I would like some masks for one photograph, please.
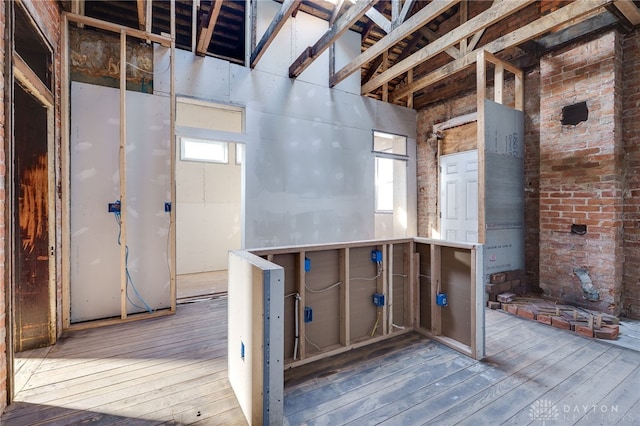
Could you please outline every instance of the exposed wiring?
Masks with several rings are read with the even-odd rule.
[[[377,274],[373,277],[369,278],[350,278],[350,280],[358,280],[369,281],[373,281],[379,278],[382,274],[383,270],[380,263],[379,265],[378,263],[378,270]]]
[[[405,278],[409,277],[407,276],[409,275],[401,274],[391,274],[394,276]]]
[[[400,326],[394,323],[392,323],[392,327],[397,328],[403,330],[406,328],[404,326]]]
[[[305,283],[305,289],[312,293],[322,293],[338,286],[342,284],[342,281],[339,281],[323,289],[316,290],[312,289]]]
[[[378,311],[377,318],[371,333],[370,337],[373,337],[379,324],[380,316],[381,311]]]
[[[128,268],[128,264],[129,250],[128,245],[125,245],[125,271],[127,282],[125,290],[126,297],[130,304],[135,307],[139,309],[146,309],[149,313],[153,312],[152,308],[148,305],[144,299],[140,294],[136,288],[134,284],[130,273]],[[118,237],[117,241],[119,246],[122,246],[121,242],[122,228],[122,224],[121,213],[115,210],[114,215],[116,222],[118,225]],[[128,288],[129,284],[140,301],[144,304],[144,308],[140,306],[133,302],[129,296]]]
[[[291,293],[284,296],[285,299],[289,297],[295,296],[299,293]]]
[[[157,73],[154,71],[148,71],[137,66],[130,62],[126,62],[126,66],[127,65],[144,73],[150,74],[151,75],[158,74],[162,74],[166,73],[169,69],[170,68],[170,64],[168,65],[166,69]]]
[[[306,335],[305,338],[306,342],[315,348],[318,352],[322,352],[322,349],[317,345],[310,341],[308,337]]]
[[[419,277],[429,279],[431,279],[431,277],[427,275],[421,274],[419,274]]]

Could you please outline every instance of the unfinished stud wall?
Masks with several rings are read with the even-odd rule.
[[[621,60],[621,38],[616,31],[611,31],[593,40],[541,57],[540,135],[540,285],[547,295],[566,302],[619,315],[622,286],[622,269],[624,257],[622,242],[622,196],[623,174],[621,168],[622,153],[620,96]],[[588,119],[576,125],[561,125],[562,107],[586,100],[589,111]],[[586,235],[571,234],[571,224],[583,224],[587,226]],[[575,269],[586,269],[590,278],[578,279]]]
[[[7,348],[6,344],[7,330],[9,323],[6,311],[6,300],[5,296],[8,296],[9,288],[10,283],[5,278],[6,267],[5,266],[6,259],[5,248],[7,244],[6,237],[6,232],[8,220],[5,214],[6,210],[4,208],[0,210],[0,215],[2,226],[0,226],[0,239],[2,242],[0,245],[0,413],[2,413],[7,404]],[[2,4],[0,7],[0,32],[3,36],[0,39],[0,71],[2,74],[2,84],[0,87],[0,137],[3,142],[3,148],[0,152],[0,179],[2,179],[2,189],[0,192],[0,203],[4,206],[6,202],[6,193],[4,189],[7,176],[6,159],[5,155],[7,148],[5,136],[5,87],[7,87],[5,80],[5,35],[6,5]]]
[[[623,63],[623,104],[622,121],[625,158],[624,162],[626,177],[624,196],[624,278],[623,311],[629,317],[640,319],[640,30],[636,30],[626,36],[623,44],[624,48]]]

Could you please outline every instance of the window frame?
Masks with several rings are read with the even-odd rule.
[[[380,185],[378,178],[378,159],[399,160],[405,162],[405,172],[409,162],[408,147],[408,136],[396,134],[376,130],[372,130],[372,152],[374,155],[374,184],[375,188],[374,205],[374,210],[376,214],[393,214],[395,206],[393,206],[391,210],[383,209],[379,209],[379,199],[380,193],[379,189]],[[376,145],[375,138],[380,134],[389,135],[393,137],[404,138],[404,154],[376,150]],[[393,188],[395,187],[393,176],[391,182],[392,190],[391,192],[392,196],[392,205],[393,203]],[[389,181],[384,184],[389,184]]]
[[[186,136],[180,136],[180,161],[199,162],[204,163],[225,164],[229,164],[229,142],[211,139],[205,139]],[[224,160],[211,159],[203,158],[198,158],[186,155],[185,151],[185,144],[186,142],[203,143],[201,144],[218,145],[223,146],[224,152]]]

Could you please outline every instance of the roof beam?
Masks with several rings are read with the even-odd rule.
[[[302,0],[285,0],[277,13],[255,48],[250,57],[250,67],[254,68],[257,63],[288,19],[298,8]]]
[[[535,0],[524,0],[520,1],[504,1],[492,6],[488,9],[462,25],[459,26],[413,54],[404,60],[397,63],[386,71],[377,76],[369,82],[363,85],[361,93],[364,94],[371,92],[396,77],[406,72],[410,69],[424,62],[457,43],[462,39],[470,36],[480,30],[486,28],[523,8],[532,3]]]
[[[140,30],[145,30],[146,28],[146,9],[145,0],[137,0],[137,7],[138,21],[138,25]]]
[[[414,4],[415,0],[405,0],[401,11],[397,19],[397,23],[398,25],[402,23],[406,20],[408,15]]]
[[[204,56],[207,52],[213,34],[213,30],[216,24],[219,15],[223,0],[213,0],[213,1],[208,14],[203,21],[198,38],[196,53],[197,55]]]
[[[618,0],[613,3],[616,7],[625,17],[633,26],[640,24],[640,11],[633,1],[629,0]]]
[[[379,26],[384,32],[388,34],[391,30],[392,24],[390,20],[376,9],[375,8],[371,8],[366,11],[365,15]]]
[[[461,58],[453,61],[410,83],[396,89],[393,94],[392,101],[397,101],[410,94],[414,93],[472,65],[476,62],[478,50],[483,49],[490,53],[494,54],[505,49],[515,46],[537,37],[571,20],[578,18],[604,6],[613,0],[592,0],[590,1],[576,1],[511,32],[477,49],[470,52]]]
[[[366,13],[366,11],[376,4],[380,0],[361,0],[352,5],[346,12],[339,17],[336,21],[314,45],[307,47],[293,63],[289,69],[289,77],[294,78],[298,76],[319,56],[336,40]]]
[[[369,62],[391,47],[447,10],[461,0],[434,0],[426,6],[365,51],[355,58],[330,78],[330,87],[333,87],[353,73],[359,70],[365,64]]]

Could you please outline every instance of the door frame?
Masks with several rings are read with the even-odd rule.
[[[5,224],[10,225],[5,227],[5,273],[6,337],[7,379],[7,403],[12,403],[15,391],[14,369],[15,307],[14,301],[16,281],[15,270],[17,255],[15,249],[16,235],[13,228],[17,212],[14,207],[16,196],[16,181],[14,177],[15,165],[15,137],[14,126],[15,122],[14,93],[17,84],[46,109],[48,188],[48,201],[49,271],[48,287],[49,293],[49,345],[55,344],[57,337],[57,299],[56,276],[57,272],[56,197],[57,185],[55,137],[55,98],[54,94],[15,50],[15,13],[18,7],[27,19],[35,35],[49,52],[52,66],[55,67],[54,55],[54,49],[26,8],[19,2],[5,2],[5,136]],[[53,68],[50,87],[55,88],[55,68]]]

